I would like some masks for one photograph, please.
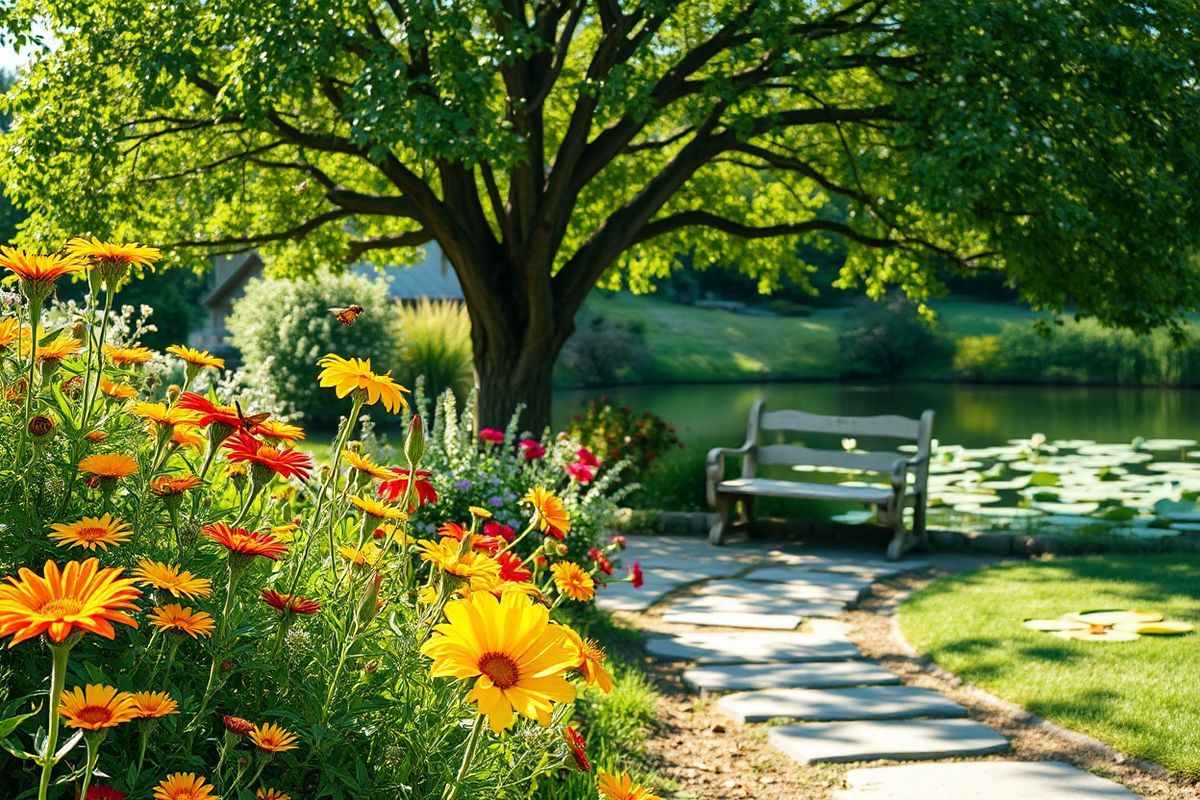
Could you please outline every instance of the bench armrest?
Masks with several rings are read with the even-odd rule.
[[[706,496],[710,506],[715,506],[716,500],[716,485],[724,478],[724,461],[726,457],[744,457],[750,454],[754,449],[754,445],[749,442],[737,448],[719,447],[709,450],[706,462]]]
[[[928,453],[910,458],[901,458],[894,462],[891,475],[891,481],[893,489],[897,494],[902,494],[907,488],[907,474],[911,471],[918,470],[929,462]],[[917,490],[922,489],[919,473]]]

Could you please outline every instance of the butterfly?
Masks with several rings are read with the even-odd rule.
[[[332,307],[327,310],[331,313],[334,314],[338,321],[348,327],[354,324],[358,316],[365,314],[365,309],[360,305],[352,304],[346,307]]]
[[[234,404],[243,429],[248,432],[253,432],[253,428],[269,419],[271,415],[268,413],[255,414],[247,416],[243,411],[239,402],[235,399]]]

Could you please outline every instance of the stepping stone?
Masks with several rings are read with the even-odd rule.
[[[858,647],[845,638],[844,633],[836,635],[824,632],[808,633],[756,633],[693,633],[647,639],[646,651],[657,659],[665,661],[694,661],[706,664],[723,664],[765,662],[831,661],[861,657]]]
[[[788,688],[735,693],[722,697],[716,705],[740,723],[762,722],[779,718],[807,721],[874,720],[926,717],[959,717],[967,715],[963,707],[934,691],[918,687],[885,685],[830,689]]]
[[[770,744],[801,764],[865,761],[881,759],[910,760],[980,755],[1007,750],[1008,743],[1004,736],[971,719],[928,719],[924,720],[831,722],[775,727],[768,732],[768,740]],[[920,800],[941,799],[962,800],[962,795],[927,792]],[[1011,795],[1003,800],[1009,800],[1020,795]],[[876,795],[863,795],[871,798],[876,800]]]
[[[705,595],[686,598],[675,602],[663,612],[663,622],[707,626],[715,626],[785,630],[793,630],[798,627],[808,613],[815,612],[828,617],[838,616],[844,606],[757,596],[748,598],[732,596]]]
[[[745,580],[788,585],[793,592],[812,592],[815,597],[845,596],[850,601],[857,600],[866,593],[873,581],[865,577],[828,572],[814,571],[784,567],[767,567],[752,571],[745,576]]]
[[[824,688],[869,685],[899,684],[899,676],[873,662],[848,660],[846,661],[822,662],[743,664],[689,668],[683,672],[683,681],[694,690],[707,692],[795,687],[812,688]]]
[[[1134,800],[1139,796],[1121,785],[1060,762],[1028,762],[988,761],[894,766],[851,770],[846,777],[849,788],[834,792],[834,800],[928,800],[932,798],[953,798],[957,800],[1091,800]]]
[[[762,601],[778,603],[782,600],[796,602],[797,606],[788,608],[795,613],[811,615],[838,616],[847,604],[857,599],[857,591],[806,584],[786,583],[774,584],[748,580],[718,580],[696,587],[694,593],[703,596],[717,595],[755,602]]]

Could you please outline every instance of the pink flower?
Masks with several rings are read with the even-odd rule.
[[[634,588],[641,588],[644,583],[644,576],[641,568],[639,562],[634,562],[630,570],[631,581]]]
[[[507,542],[512,542],[515,538],[516,534],[514,529],[495,520],[486,522],[483,528],[486,536],[498,538],[502,539]]]
[[[481,440],[496,444],[501,444],[504,440],[504,433],[498,430],[491,428],[485,428],[480,431],[479,436]]]
[[[581,462],[577,461],[567,465],[566,470],[571,477],[583,484],[589,483],[594,477],[594,473],[590,467]]]
[[[586,447],[580,447],[576,452],[577,460],[579,463],[589,467],[598,467],[600,462],[594,454]]]
[[[627,546],[626,536],[615,533],[610,540],[619,550],[625,550]]]
[[[546,455],[545,449],[539,441],[531,438],[521,439],[518,445],[522,451],[522,457],[527,462],[542,458]]]

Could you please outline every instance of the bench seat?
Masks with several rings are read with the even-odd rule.
[[[846,486],[831,484],[760,478],[739,478],[718,482],[717,491],[722,493],[771,496],[788,498],[867,503],[872,504],[887,504],[894,497],[891,487]]]

